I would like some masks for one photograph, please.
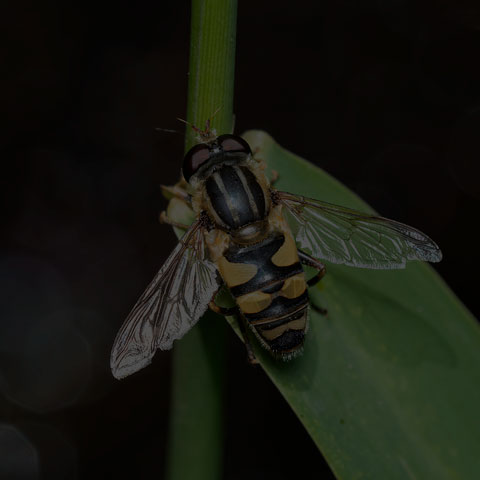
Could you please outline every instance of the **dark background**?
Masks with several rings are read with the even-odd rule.
[[[175,117],[185,117],[189,38],[189,2],[127,2],[86,4],[65,2],[9,2],[5,3],[0,22],[3,33],[1,91],[2,226],[0,268],[0,477],[9,471],[24,479],[163,478],[168,413],[171,353],[158,353],[152,366],[121,382],[112,379],[108,362],[113,339],[127,313],[176,242],[170,229],[157,223],[158,212],[165,207],[158,185],[176,182],[183,154],[183,136],[156,131],[155,127],[184,130]],[[364,1],[331,0],[324,2],[239,2],[235,105],[237,133],[253,127],[264,129],[289,149],[313,161],[356,191],[382,214],[420,228],[437,241],[444,253],[444,261],[435,267],[469,309],[478,316],[480,303],[475,276],[479,266],[476,227],[480,202],[479,172],[480,82],[480,8],[461,1]],[[319,471],[320,453],[262,371],[246,366],[243,345],[229,333],[225,479],[286,479]],[[322,478],[332,478],[326,466]]]

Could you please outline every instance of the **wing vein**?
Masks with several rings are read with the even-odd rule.
[[[316,258],[340,264],[373,269],[383,269],[404,268],[407,260],[420,260],[434,262],[440,261],[442,257],[439,247],[427,236],[415,228],[386,218],[369,215],[347,208],[289,193],[276,191],[275,194],[283,208],[284,213],[300,248]]]

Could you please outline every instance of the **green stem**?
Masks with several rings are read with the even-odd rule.
[[[233,126],[233,102],[237,0],[192,0],[191,48],[190,57],[187,116],[187,120],[202,129],[206,121],[218,110],[213,120],[213,126],[220,133],[231,133]],[[190,148],[195,142],[195,133],[188,127],[186,137],[186,149]]]
[[[167,459],[167,479],[172,480],[211,480],[220,479],[222,475],[223,443],[223,389],[225,374],[225,341],[226,321],[208,312],[185,338],[175,344],[173,358],[173,377],[169,443]],[[191,42],[187,121],[203,129],[206,121],[218,110],[212,121],[212,126],[219,134],[232,132],[233,126],[233,99],[237,0],[192,0]],[[186,131],[186,150],[195,143],[195,133],[188,127]]]

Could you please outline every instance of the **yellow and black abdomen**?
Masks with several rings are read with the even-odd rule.
[[[218,264],[221,275],[234,296],[242,314],[264,345],[275,354],[288,358],[302,347],[307,325],[308,291],[303,270],[299,260],[296,246],[290,231],[273,233],[259,243],[247,246],[233,244],[225,251]]]

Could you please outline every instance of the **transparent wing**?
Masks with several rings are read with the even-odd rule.
[[[157,348],[164,350],[171,348],[174,340],[180,339],[199,319],[206,310],[210,301],[220,285],[216,266],[207,257],[202,226],[197,222],[191,226],[131,311],[116,337],[111,355],[111,367],[113,375],[117,378],[122,378],[131,374],[149,364]]]
[[[389,269],[404,268],[407,260],[422,260],[436,263],[441,260],[442,254],[438,246],[426,235],[414,228],[392,220],[363,213],[343,207],[283,192],[277,192],[280,202],[285,207],[283,210],[300,249],[319,259],[324,259],[333,263],[373,269]]]

